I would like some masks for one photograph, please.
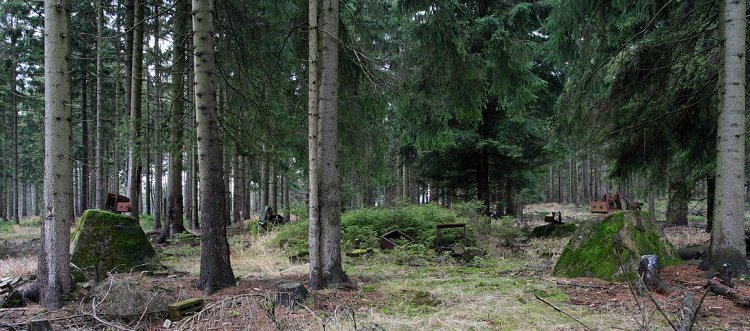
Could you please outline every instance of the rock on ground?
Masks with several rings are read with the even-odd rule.
[[[129,271],[133,268],[138,269],[151,262],[151,258],[155,257],[155,252],[137,220],[128,216],[97,210],[87,210],[78,222],[71,243],[71,262],[79,268],[89,270],[96,270],[98,275],[114,271]]]
[[[646,212],[619,212],[608,215],[604,220],[591,220],[580,225],[563,251],[553,270],[553,275],[560,277],[593,277],[605,280],[623,280],[626,276],[633,281],[641,255],[658,255],[660,268],[670,265],[680,264],[680,260],[675,249],[668,241],[658,227],[652,223]]]

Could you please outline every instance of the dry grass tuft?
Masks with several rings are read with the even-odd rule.
[[[166,290],[150,284],[145,280],[136,276],[116,275],[110,275],[109,279],[97,285],[92,292],[91,296],[94,300],[92,304],[96,309],[97,314],[113,316],[137,316],[145,314],[165,311],[167,305],[175,301],[176,299],[173,294]]]
[[[21,276],[27,278],[31,275],[36,273],[37,266],[37,262],[38,258],[35,256],[31,257],[7,258],[0,261],[0,277],[4,277],[9,276],[16,277]]]
[[[293,264],[286,255],[283,250],[273,245],[273,240],[276,234],[272,232],[258,235],[241,234],[233,238],[230,243],[231,251],[231,261],[235,274],[240,277],[265,278],[272,278],[303,274],[307,273],[307,268],[306,264]]]

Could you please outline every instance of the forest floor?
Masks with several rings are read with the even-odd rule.
[[[639,330],[643,324],[650,329],[671,329],[667,321],[655,307],[654,301],[672,322],[677,321],[685,293],[691,292],[698,302],[704,296],[706,280],[693,261],[661,271],[664,281],[675,290],[669,295],[633,296],[627,284],[586,278],[567,279],[550,276],[555,260],[567,242],[567,238],[534,240],[517,247],[488,242],[483,244],[490,254],[466,263],[441,255],[408,249],[344,259],[345,270],[356,285],[356,289],[315,291],[305,304],[291,309],[275,306],[272,301],[275,284],[287,281],[305,282],[308,266],[301,262],[292,262],[284,251],[274,246],[274,233],[252,237],[245,232],[246,224],[231,226],[229,233],[233,269],[239,280],[237,286],[224,289],[206,298],[209,305],[200,313],[171,324],[170,329],[225,330],[526,330]],[[153,276],[137,273],[113,275],[101,283],[78,289],[63,310],[50,313],[34,303],[21,308],[0,309],[0,329],[24,330],[28,320],[50,320],[55,330],[90,329],[130,330],[135,329],[163,330],[165,321],[164,304],[202,295],[195,287],[199,266],[198,238],[185,236],[157,249],[161,262],[170,272]],[[22,225],[0,230],[0,275],[28,277],[34,273],[38,248],[38,229],[30,219]],[[750,309],[741,307],[724,297],[709,293],[702,303],[695,329],[750,330]],[[699,227],[690,226],[665,230],[670,241],[680,246],[705,243],[709,238]],[[582,209],[554,204],[545,204],[528,207],[527,214],[559,210],[576,221],[592,216]],[[745,295],[750,294],[750,283],[737,279],[738,290]],[[542,224],[533,218],[527,225]]]

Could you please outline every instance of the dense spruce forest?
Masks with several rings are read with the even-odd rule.
[[[284,329],[359,330],[745,329],[750,328],[750,246],[750,182],[747,151],[747,0],[640,0],[618,1],[552,0],[258,0],[3,0],[0,9],[0,330]]]

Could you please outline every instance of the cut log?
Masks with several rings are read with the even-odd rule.
[[[187,315],[200,311],[204,307],[205,303],[204,299],[200,298],[191,298],[185,300],[174,303],[167,306],[168,315],[170,320],[175,321],[179,320]]]
[[[296,304],[300,304],[304,303],[307,298],[309,293],[302,283],[298,282],[284,282],[276,285],[276,291],[274,302],[279,305],[292,306]]]
[[[719,274],[720,282],[721,284],[731,288],[734,288],[734,279],[733,281],[734,273],[734,267],[730,264],[726,264],[726,263],[722,265],[722,268]]]
[[[686,260],[701,259],[705,254],[709,246],[703,245],[698,245],[694,246],[689,246],[677,249],[677,253],[682,260]]]
[[[693,318],[694,310],[694,305],[693,296],[691,292],[687,291],[684,298],[683,305],[681,311],[682,313],[678,321],[676,331],[689,331],[692,327]]]
[[[39,320],[35,321],[29,321],[27,324],[28,331],[53,331],[53,329],[49,321],[47,320]]]

